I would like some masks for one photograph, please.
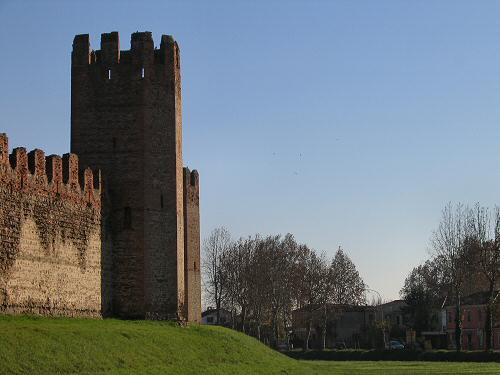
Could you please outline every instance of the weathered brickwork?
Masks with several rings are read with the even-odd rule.
[[[62,157],[52,155],[46,158],[42,150],[35,150],[27,154],[25,148],[16,148],[10,156],[6,134],[0,134],[0,311],[10,313],[31,313],[47,315],[82,316],[101,316],[101,232],[100,177],[99,172],[94,175],[91,169],[79,170],[77,155],[67,154]]]
[[[101,50],[91,51],[88,34],[75,36],[72,50],[71,131],[71,154],[47,157],[38,149],[27,154],[23,148],[17,148],[9,157],[7,136],[0,134],[0,312],[79,316],[113,316],[125,318],[170,319],[200,323],[201,315],[199,185],[198,172],[183,168],[180,59],[179,47],[172,37],[163,35],[159,49],[155,49],[151,32],[132,33],[130,51],[121,51],[117,32],[101,34]],[[90,168],[101,171],[94,174]]]
[[[188,321],[192,322],[201,323],[201,285],[200,262],[200,234],[199,193],[199,176],[196,170],[190,172],[189,168],[184,168],[184,217],[185,239],[185,289],[187,317]]]

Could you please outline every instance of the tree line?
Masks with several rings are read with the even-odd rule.
[[[306,316],[306,329],[305,348],[309,349],[309,342],[313,325],[313,316],[322,315],[321,330],[323,347],[325,346],[327,323],[331,309],[327,308],[330,304],[357,305],[365,303],[366,286],[352,261],[340,247],[330,260],[324,253],[320,253],[303,244],[297,242],[292,234],[263,236],[259,235],[233,240],[227,229],[222,227],[213,230],[203,244],[203,280],[206,304],[216,309],[216,323],[220,323],[222,308],[231,312],[231,327],[251,335],[272,345],[276,345],[280,342],[290,342],[292,325],[292,311],[302,308]]]
[[[407,277],[400,293],[409,306],[408,311],[413,325],[418,332],[428,330],[432,323],[434,309],[443,305],[454,305],[454,314],[455,332],[454,336],[455,346],[459,352],[462,348],[462,297],[477,292],[487,293],[485,328],[485,348],[490,351],[493,347],[493,332],[498,304],[498,284],[500,277],[500,210],[497,206],[492,209],[477,204],[472,207],[450,203],[443,209],[440,224],[432,235],[430,245],[430,259],[413,269]]]

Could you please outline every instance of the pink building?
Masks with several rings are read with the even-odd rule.
[[[481,350],[485,349],[485,341],[486,337],[485,332],[487,294],[483,292],[479,292],[463,298],[461,307],[462,321],[462,349],[467,350]],[[446,311],[446,328],[448,335],[448,344],[450,349],[455,349],[455,319],[456,309],[454,305],[449,305],[445,307]],[[493,334],[495,350],[500,350],[500,322],[496,321],[494,325]]]

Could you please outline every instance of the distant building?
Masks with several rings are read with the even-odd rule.
[[[409,305],[403,300],[396,300],[385,303],[378,306],[383,312],[384,319],[390,322],[391,326],[401,328],[405,328],[405,323],[403,318],[404,316],[403,309]]]
[[[381,312],[377,319],[378,320],[381,314],[389,326],[389,333],[391,337],[396,338],[402,338],[406,336],[407,323],[405,319],[404,309],[408,306],[406,302],[402,300],[395,300],[376,306]]]
[[[327,323],[326,346],[330,348],[340,347],[357,348],[371,347],[373,344],[370,339],[370,329],[375,321],[377,313],[377,307],[371,306],[361,306],[347,305],[327,304]],[[320,348],[322,337],[322,319],[323,311],[320,306],[315,305],[302,308],[292,311],[292,327],[294,339],[294,347],[303,346],[307,333],[308,320],[312,318],[312,326],[309,343],[310,347],[315,348]]]
[[[462,326],[462,349],[469,350],[484,350],[486,345],[485,341],[486,337],[485,333],[486,311],[488,296],[488,292],[478,292],[463,298],[461,302]],[[448,347],[452,349],[456,348],[455,343],[455,327],[456,309],[455,305],[451,304],[446,306],[446,329],[448,336]],[[494,344],[493,349],[500,350],[500,321],[497,320],[494,324],[493,333],[492,331]]]
[[[207,325],[212,325],[229,326],[231,322],[231,312],[225,309],[220,309],[220,320],[218,324],[217,321],[217,309],[216,309],[209,307],[206,311],[202,312],[202,319],[201,323]]]

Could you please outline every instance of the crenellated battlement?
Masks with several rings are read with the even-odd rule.
[[[184,180],[184,186],[187,187],[191,187],[198,191],[199,191],[199,174],[197,170],[190,171],[189,168],[185,167],[183,168]]]
[[[96,50],[91,49],[89,34],[84,34],[76,35],[73,42],[72,63],[73,67],[92,65],[100,65],[104,67],[109,68],[119,64],[128,64],[137,65],[142,67],[155,64],[160,64],[164,65],[171,59],[175,59],[176,65],[179,66],[179,48],[177,43],[171,35],[162,35],[159,48],[155,48],[153,38],[151,32],[136,32],[131,35],[130,50],[120,50],[120,40],[118,32],[115,31],[101,34],[100,49]]]
[[[4,133],[0,133],[0,181],[3,186],[8,186],[12,191],[27,192],[56,196],[96,208],[100,207],[101,201],[101,178],[100,171],[94,172],[89,168],[80,168],[77,155],[68,153],[62,156],[54,155],[45,156],[44,151],[37,149],[27,152],[25,148],[21,147],[16,148],[9,154],[8,136]]]

